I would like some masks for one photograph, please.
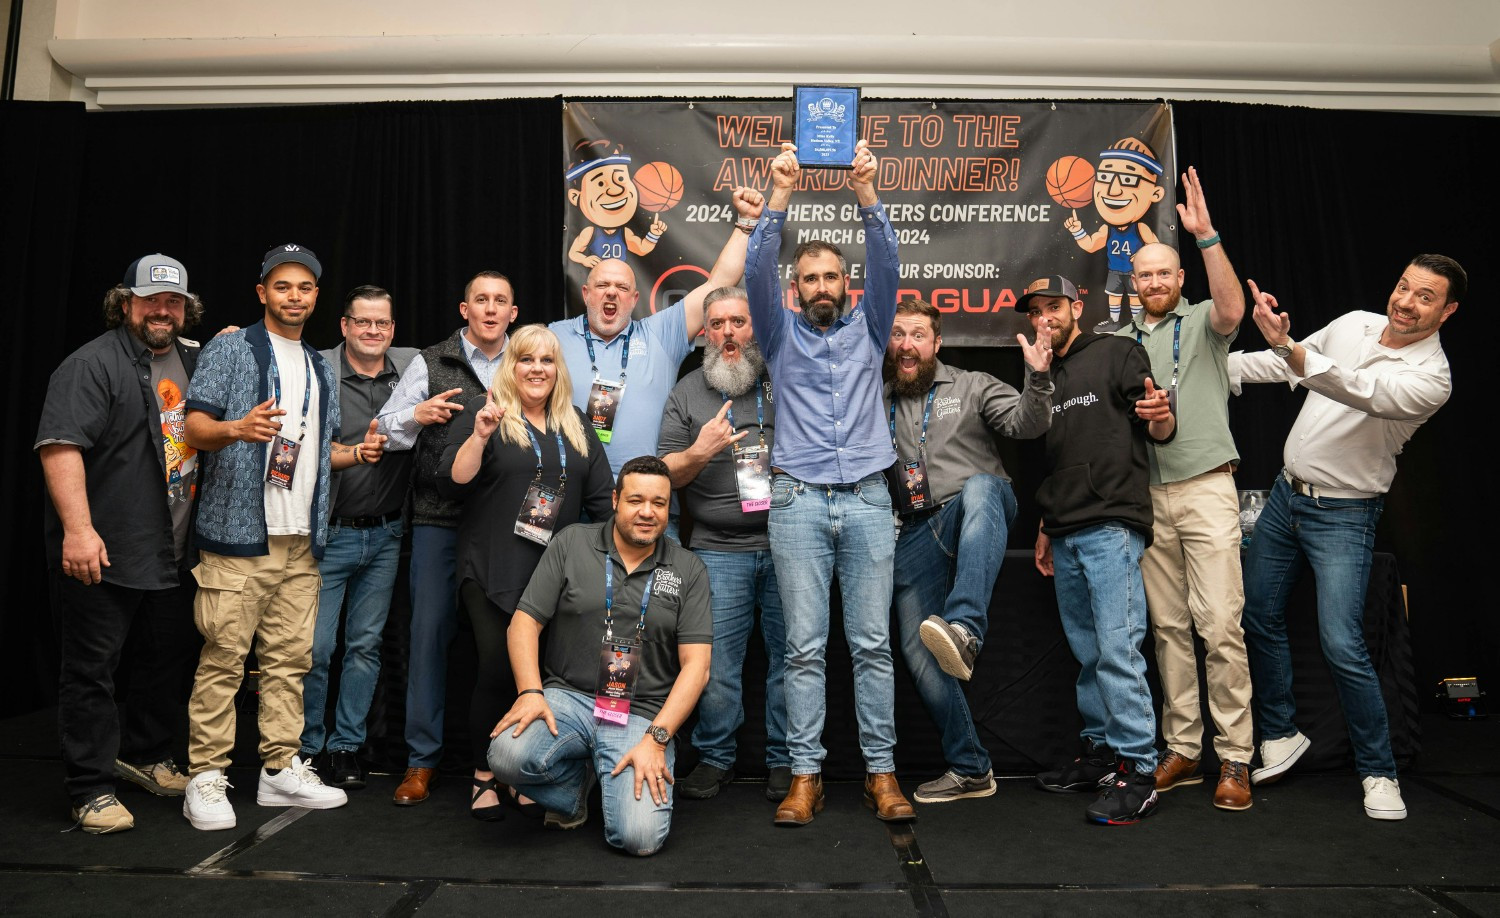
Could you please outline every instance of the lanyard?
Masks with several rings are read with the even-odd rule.
[[[923,413],[921,430],[918,445],[918,456],[925,456],[925,444],[931,407],[933,403],[936,386],[935,381],[929,389]],[[893,394],[889,414],[889,425],[893,450],[899,451],[896,441],[896,433],[895,422],[897,398]]]
[[[599,374],[593,341],[586,317],[580,317],[583,327],[583,333],[589,356],[594,380],[599,380]],[[622,345],[619,380],[621,388],[625,386],[626,374],[630,353],[630,335],[628,331],[621,335]]]
[[[543,466],[539,443],[529,424],[523,420],[523,424],[531,441],[536,460],[536,472],[534,481],[540,482]],[[555,432],[560,460],[562,466],[559,481],[559,488],[565,486],[567,475],[567,457],[563,438],[560,429]]]
[[[612,612],[613,598],[612,577],[613,563],[606,550],[604,562],[605,574],[606,632],[606,640],[612,640]],[[638,632],[644,634],[646,615],[656,570],[653,568],[644,585],[641,603],[640,619],[637,626]]]
[[[1173,368],[1172,377],[1169,389],[1176,389],[1179,373],[1180,347],[1180,328],[1183,317],[1179,315],[1175,317],[1173,336]],[[1138,328],[1136,334],[1137,343],[1142,343],[1142,334]]]
[[[766,445],[764,429],[763,391],[761,378],[757,378],[755,386],[757,409],[757,419],[759,430],[759,443],[762,448]],[[735,431],[732,400],[721,390],[721,397],[724,403],[729,405],[726,419],[731,427],[731,434]]]
[[[306,349],[299,344],[304,358],[306,375],[304,397],[302,408],[301,427],[297,442],[301,443],[305,436],[307,430],[313,377],[309,358]],[[281,407],[281,389],[279,372],[273,347],[271,357],[270,372],[274,393],[274,397],[278,407]]]

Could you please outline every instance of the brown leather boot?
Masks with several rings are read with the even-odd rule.
[[[1253,803],[1249,782],[1248,764],[1232,761],[1224,761],[1221,766],[1220,775],[1214,797],[1214,806],[1221,809],[1236,811],[1248,810]]]
[[[778,807],[773,820],[776,826],[801,826],[810,823],[816,814],[823,810],[825,803],[821,773],[810,775],[793,775],[789,792]]]
[[[430,796],[429,785],[436,779],[436,768],[408,768],[401,783],[393,794],[393,801],[396,805],[407,806],[423,802]]]
[[[864,787],[864,804],[874,810],[876,817],[884,821],[916,821],[916,813],[911,803],[905,798],[893,773],[868,773]]]

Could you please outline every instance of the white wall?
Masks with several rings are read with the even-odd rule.
[[[871,96],[1021,98],[1131,97],[1257,101],[1329,107],[1500,113],[1500,0],[1260,0],[1256,3],[1172,0],[969,3],[958,0],[759,0],[744,4],[673,1],[627,3],[586,0],[526,4],[467,0],[259,0],[255,3],[194,0],[27,0],[26,8],[52,7],[50,54],[74,78],[70,93],[100,107],[160,106],[570,95],[785,96],[794,82],[857,82]]]

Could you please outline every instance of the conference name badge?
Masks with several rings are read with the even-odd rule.
[[[599,380],[595,380],[591,388],[587,408],[587,413],[601,443],[608,445],[611,441],[616,412],[620,400],[623,396],[624,384]]]
[[[928,487],[929,484],[924,462],[921,458],[902,462],[897,488],[905,512],[923,511],[931,508],[932,501]]]
[[[271,485],[291,490],[301,446],[299,442],[289,440],[278,434],[271,443],[271,457],[267,470],[265,481]]]
[[[528,489],[522,503],[514,528],[514,534],[544,546],[548,544],[557,526],[557,519],[561,501],[560,492],[545,488],[534,481]]]
[[[599,720],[620,725],[628,724],[630,706],[639,669],[640,642],[635,640],[622,640],[607,637],[602,641],[593,715]]]
[[[738,447],[734,451],[734,461],[737,489],[742,511],[748,513],[768,510],[771,496],[770,451],[765,446]]]

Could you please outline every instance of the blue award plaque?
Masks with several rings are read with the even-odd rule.
[[[855,155],[855,146],[859,136],[859,107],[860,91],[858,87],[797,86],[794,91],[797,157],[800,166],[806,168],[851,169]]]

